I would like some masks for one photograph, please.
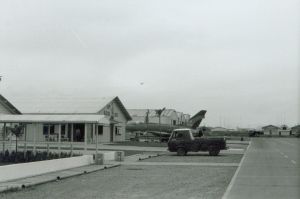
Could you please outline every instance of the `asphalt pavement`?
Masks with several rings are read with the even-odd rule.
[[[248,199],[255,199],[260,198],[269,199],[280,199],[284,198],[295,199],[300,199],[300,156],[299,150],[300,144],[300,139],[290,138],[254,138],[251,143],[243,159],[239,168],[237,169],[236,174],[233,178],[222,199],[241,199],[239,198]]]

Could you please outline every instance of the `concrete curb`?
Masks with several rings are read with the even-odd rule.
[[[145,155],[141,157],[139,157],[138,161],[149,159],[151,158],[160,156],[160,154],[154,154],[156,155],[149,154],[151,155]]]
[[[154,154],[137,154],[125,157],[124,162],[135,162],[151,158],[156,157],[163,155],[163,153],[156,153]]]
[[[230,194],[231,188],[232,190],[233,184],[234,184],[238,174],[239,174],[239,172],[244,161],[247,154],[248,150],[250,147],[252,142],[250,140],[250,142],[244,154],[242,159],[241,160],[235,173],[226,189],[222,197],[222,199],[227,199],[229,194]]]
[[[121,164],[116,162],[112,162],[112,164],[102,165],[89,165],[92,167],[84,166],[88,168],[80,167],[62,171],[49,173],[37,176],[26,178],[20,179],[15,181],[11,181],[5,182],[0,183],[0,193],[3,193],[13,191],[18,191],[30,187],[60,180],[65,179],[72,177],[79,176],[85,174],[92,173],[98,171],[116,167],[121,166]]]

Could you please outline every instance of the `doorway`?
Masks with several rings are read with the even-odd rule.
[[[114,124],[110,124],[110,142],[113,142],[114,140]]]

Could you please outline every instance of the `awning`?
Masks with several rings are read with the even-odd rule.
[[[110,124],[109,118],[103,115],[73,115],[75,114],[69,115],[20,115],[16,115],[0,114],[0,123],[82,123],[103,124]]]

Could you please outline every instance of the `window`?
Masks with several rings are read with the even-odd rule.
[[[287,130],[287,127],[285,126],[282,127],[283,130]]]
[[[43,129],[43,134],[45,135],[49,135],[47,134],[50,133],[50,135],[53,135],[54,133],[54,125],[48,124],[44,124]],[[49,128],[50,128],[50,132],[49,132]]]
[[[110,112],[108,111],[104,111],[104,115],[109,116],[110,116]]]
[[[120,127],[115,127],[115,135],[121,135],[122,134],[121,131]]]
[[[66,130],[66,125],[61,125],[61,136],[65,136]]]
[[[183,130],[179,131],[175,131],[174,138],[180,139],[184,139],[188,136],[189,132],[188,130]]]
[[[103,135],[103,126],[98,126],[98,135]]]

